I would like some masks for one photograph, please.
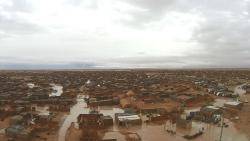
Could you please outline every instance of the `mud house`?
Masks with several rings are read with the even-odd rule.
[[[200,108],[196,108],[192,109],[188,109],[184,110],[184,112],[181,116],[186,119],[189,120],[193,119],[194,118],[199,116],[200,112]]]
[[[202,120],[206,122],[218,122],[220,119],[220,115],[222,114],[222,110],[221,109],[214,106],[205,106],[207,107],[203,107],[200,109],[200,113],[202,117]]]
[[[102,121],[104,126],[106,127],[114,125],[113,124],[113,118],[110,116],[101,116],[101,121]]]
[[[119,100],[113,99],[114,98],[106,99],[98,99],[94,98],[94,100],[92,97],[88,103],[90,106],[110,106],[119,104]]]
[[[109,126],[113,125],[113,121],[112,117],[108,116],[104,116],[101,114],[95,113],[91,113],[89,114],[80,114],[77,119],[79,126],[79,127],[82,131],[82,135],[81,140],[84,141],[97,141],[101,140],[101,137],[99,135],[99,129],[102,129]]]
[[[79,128],[91,128],[93,129],[98,128],[102,128],[103,126],[103,124],[101,118],[104,115],[100,114],[81,114],[77,117],[78,125],[79,123]]]

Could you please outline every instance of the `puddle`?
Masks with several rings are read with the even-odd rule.
[[[223,107],[226,102],[232,102],[233,100],[229,98],[219,98],[215,99],[215,100],[213,104],[214,106],[219,107]]]
[[[31,89],[35,87],[35,84],[31,83],[28,83],[27,86]]]
[[[61,95],[63,92],[63,87],[61,85],[53,84],[49,84],[51,85],[53,90],[52,93],[49,94],[50,97],[61,96]]]

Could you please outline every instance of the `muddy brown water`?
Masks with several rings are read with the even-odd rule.
[[[88,114],[91,108],[87,107],[87,103],[84,100],[85,96],[78,96],[77,101],[77,102],[70,110],[70,114],[65,117],[63,122],[59,130],[58,137],[58,141],[65,141],[65,136],[66,138],[67,131],[70,126],[72,122],[75,123],[77,122],[77,118],[79,114]],[[122,109],[113,107],[100,107],[99,106],[98,111],[104,115],[110,115],[114,120],[114,114],[117,113],[123,113],[124,111]],[[77,129],[77,124],[75,124],[76,126]]]
[[[114,126],[111,131],[106,133],[104,137],[107,138],[115,138],[119,141],[125,140],[124,135],[120,132],[130,132],[137,133],[141,137],[142,141],[161,141],[165,140],[178,141],[187,141],[182,136],[189,134],[193,134],[199,131],[203,126],[204,130],[204,134],[192,140],[195,141],[218,141],[220,136],[221,127],[216,126],[218,125],[209,124],[201,122],[192,122],[192,129],[184,129],[176,128],[176,135],[171,134],[164,130],[164,124],[148,124],[144,123],[140,126],[129,126],[129,128],[121,127]],[[77,104],[72,107],[70,111],[70,114],[66,116],[60,127],[58,135],[58,141],[65,141],[65,137],[67,133],[67,131],[70,126],[72,122],[77,123],[77,116],[80,114],[85,114],[89,113],[90,109],[88,108],[86,103],[83,98],[86,96],[80,97],[80,95],[77,99]],[[233,123],[226,119],[225,121],[230,127],[224,128],[223,132],[222,141],[249,141],[246,135],[240,132],[235,128]],[[119,108],[109,107],[99,107],[99,111],[105,115],[111,115],[114,119],[114,114],[123,112],[123,110]],[[225,98],[220,98],[215,101],[215,105],[220,107],[226,102],[232,100]],[[235,91],[240,93],[244,93],[244,91],[240,90],[240,87],[236,87]]]

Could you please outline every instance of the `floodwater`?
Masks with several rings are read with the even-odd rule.
[[[203,123],[197,122],[193,122],[193,125],[191,126],[203,125],[201,126],[205,128],[205,133],[200,138],[195,139],[195,141],[201,141],[199,140],[210,141],[214,141],[219,140],[220,137],[221,127],[216,126],[218,125]],[[246,135],[242,133],[241,133],[235,128],[233,123],[226,119],[225,120],[224,122],[230,126],[226,128],[223,128],[222,141],[249,141]]]
[[[230,98],[226,98],[223,97],[215,99],[214,103],[213,104],[214,106],[219,107],[224,107],[224,105],[226,102],[230,102],[234,101]]]
[[[163,125],[155,124],[147,124],[143,123],[142,126],[132,126],[127,129],[119,129],[123,131],[125,131],[137,133],[141,137],[142,141],[160,141],[164,140],[179,141],[185,141],[187,140],[182,137],[185,135],[191,135],[200,131],[203,126],[204,130],[204,134],[192,140],[195,141],[214,141],[219,140],[221,128],[216,125],[199,122],[192,122],[192,128],[190,129],[182,129],[177,127],[176,130],[176,134],[171,134],[164,130],[164,123]],[[223,131],[222,137],[222,141],[249,141],[245,134],[243,134],[239,132],[234,128],[233,123],[232,123],[227,120],[224,121],[230,126],[228,128],[224,128]],[[116,138],[123,140],[124,137],[123,137],[118,134],[113,134],[114,136]],[[114,135],[119,135],[117,136]]]
[[[71,125],[71,123],[78,123],[77,122],[77,118],[79,114],[88,114],[90,112],[90,108],[86,106],[88,105],[87,104],[84,100],[85,97],[88,97],[86,96],[78,96],[77,101],[77,102],[70,110],[70,114],[66,116],[59,130],[58,137],[58,141],[65,141],[65,136],[66,138],[67,131]],[[125,112],[123,110],[119,108],[107,107],[98,107],[98,111],[104,115],[110,115],[113,119],[115,114],[116,113],[121,113]],[[76,125],[78,124],[74,124]]]
[[[164,140],[183,141],[187,141],[182,136],[189,134],[193,134],[204,128],[204,134],[192,140],[195,141],[214,141],[219,140],[220,134],[222,129],[216,125],[193,121],[191,129],[184,129],[176,128],[176,134],[174,135],[167,132],[164,128],[165,124],[154,124],[152,123],[148,124],[144,123],[140,126],[129,126],[129,128],[123,127],[118,127],[114,124],[113,130],[111,130],[104,135],[108,138],[110,137],[115,138],[119,140],[125,140],[124,135],[119,133],[129,132],[136,133],[141,137],[142,141],[152,141],[157,140],[159,141]],[[78,96],[76,104],[70,109],[70,114],[65,117],[63,121],[59,130],[58,137],[58,141],[64,141],[68,130],[72,123],[77,123],[77,118],[79,114],[85,114],[89,113],[90,109],[84,100],[85,96]],[[229,127],[223,129],[222,141],[249,141],[245,134],[241,133],[234,127],[233,123],[226,119],[225,118],[225,123],[229,125]],[[124,112],[121,108],[108,107],[98,107],[98,111],[106,115],[110,115],[113,119],[115,113],[120,113]],[[215,101],[214,105],[219,107],[223,106],[226,101],[232,101],[232,99],[226,98],[220,98]],[[243,91],[235,89],[238,93]],[[189,110],[198,110],[196,108],[194,109],[186,109]],[[237,87],[240,88],[242,87]]]
[[[35,84],[31,83],[28,83],[27,86],[31,89],[35,87]]]
[[[61,85],[53,84],[49,84],[52,86],[53,92],[50,94],[48,95],[51,97],[57,96],[61,96],[61,95],[63,92],[63,87]]]
[[[229,102],[235,101],[231,98],[228,98],[223,97],[215,99],[215,101],[213,105],[219,107],[223,107],[224,105],[224,103]],[[242,86],[245,84],[241,85],[239,85],[235,87],[234,92],[234,94],[238,94],[240,96],[240,100],[244,100],[245,102],[245,94],[246,92],[243,88],[242,90]]]

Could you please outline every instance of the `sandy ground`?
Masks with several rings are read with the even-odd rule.
[[[244,103],[244,105],[242,109],[239,113],[239,117],[240,119],[234,123],[236,123],[236,125],[237,129],[238,129],[242,132],[246,134],[247,134],[247,135],[250,141],[250,103]],[[250,94],[248,94],[247,97],[248,101],[250,101]]]
[[[57,141],[57,134],[54,132],[52,132],[52,133],[48,131],[49,132],[45,132],[39,133],[38,132],[37,137],[32,138],[32,141]]]
[[[5,128],[7,128],[9,125],[10,118],[5,118],[5,120],[3,121],[0,120],[0,129]]]
[[[8,127],[9,127],[9,122],[10,118],[5,118],[5,120],[3,121],[0,120],[0,140],[3,141],[7,141],[7,138],[4,133],[4,129]]]

